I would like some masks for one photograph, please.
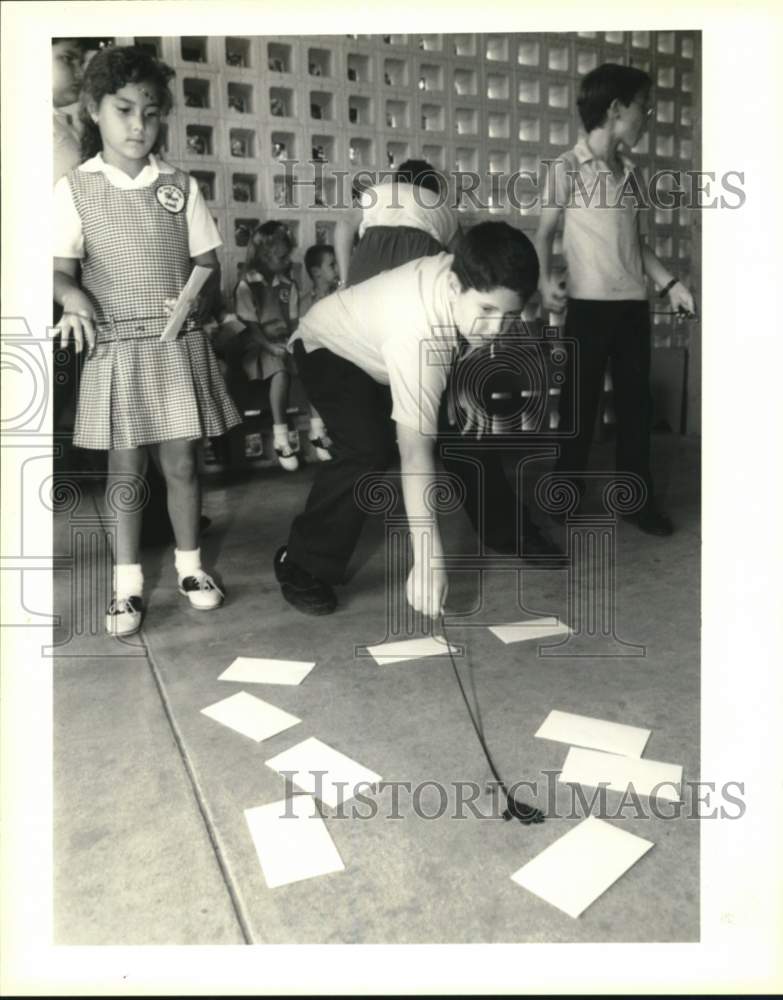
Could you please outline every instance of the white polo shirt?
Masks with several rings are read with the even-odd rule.
[[[553,196],[558,207],[564,207],[563,251],[567,267],[567,293],[570,298],[598,300],[645,300],[648,296],[643,267],[638,227],[639,207],[628,179],[634,170],[634,163],[623,156],[624,177],[621,181],[615,179],[607,164],[595,157],[584,138],[552,164],[549,188],[544,192],[543,205],[551,205]]]
[[[363,235],[366,229],[375,226],[406,226],[425,231],[445,248],[457,231],[458,225],[454,212],[446,203],[446,197],[421,186],[390,180],[389,182],[371,186],[365,189],[360,196],[360,206],[362,210],[362,219],[358,234]]]
[[[337,291],[314,304],[300,322],[288,345],[301,338],[306,351],[325,348],[356,365],[378,382],[390,385],[393,402],[392,418],[398,423],[430,436],[437,432],[438,412],[457,344],[457,330],[448,296],[448,276],[453,258],[451,254],[442,253],[412,261],[354,286]]]
[[[55,184],[53,198],[53,228],[54,240],[53,257],[82,259],[85,255],[81,219],[75,206],[70,185],[66,175]],[[195,179],[190,175],[186,215],[188,226],[189,251],[192,258],[223,245],[222,241]],[[155,182],[160,174],[175,173],[174,168],[150,153],[148,163],[136,177],[132,178],[119,168],[104,162],[100,153],[77,168],[86,172],[103,172],[110,183],[116,187],[126,189],[144,188]]]

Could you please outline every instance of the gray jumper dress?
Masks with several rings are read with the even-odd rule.
[[[102,174],[74,170],[67,175],[84,234],[81,286],[94,305],[97,319],[96,348],[83,364],[73,444],[88,449],[125,449],[171,440],[220,436],[242,420],[226,389],[225,383],[208,338],[191,318],[173,343],[158,340],[167,320],[163,300],[178,297],[191,272],[186,210],[190,179],[186,173],[161,174],[151,185],[138,189],[118,189]]]

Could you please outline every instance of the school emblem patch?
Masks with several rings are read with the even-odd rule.
[[[158,186],[156,190],[156,197],[162,207],[172,214],[177,214],[182,211],[185,205],[185,198],[184,194],[180,188],[173,184],[166,184]]]

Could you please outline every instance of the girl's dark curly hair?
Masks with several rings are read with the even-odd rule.
[[[176,74],[173,69],[142,47],[128,46],[124,47],[107,47],[96,53],[90,61],[83,76],[79,114],[83,127],[81,142],[82,163],[94,156],[102,150],[102,142],[99,129],[90,115],[90,108],[98,107],[104,96],[115,93],[129,83],[148,83],[156,89],[162,115],[167,114],[174,102],[168,87],[169,80]],[[157,152],[160,139],[159,135],[151,152]]]

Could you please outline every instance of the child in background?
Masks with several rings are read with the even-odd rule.
[[[67,110],[78,101],[82,72],[83,50],[79,39],[56,38],[52,39],[52,92],[53,114],[53,182],[55,182],[81,161],[81,148],[78,124]]]
[[[235,291],[235,313],[246,328],[241,338],[246,346],[242,360],[242,367],[250,381],[262,380],[268,383],[270,405],[273,421],[273,445],[281,466],[287,471],[295,471],[300,464],[290,444],[287,414],[291,378],[295,371],[292,357],[285,344],[299,321],[299,292],[295,281],[288,276],[294,243],[287,228],[282,222],[270,221],[259,225],[250,237],[245,272]],[[310,434],[320,460],[327,461],[332,458],[324,444],[325,429],[317,416],[311,422]]]
[[[83,50],[79,39],[53,38],[51,47],[52,61],[53,149],[53,183],[81,162],[81,143],[79,129],[68,109],[78,101],[82,72]],[[66,363],[61,368],[53,382],[53,432],[70,428],[73,417],[73,404],[80,374],[79,360],[74,353],[68,353]],[[55,303],[53,313],[54,324],[58,323],[62,313],[61,308]],[[60,345],[55,339],[53,346],[55,353],[59,352]],[[69,465],[73,460],[73,456],[68,454]]]
[[[431,164],[423,160],[408,160],[403,163],[389,182],[369,186],[360,192],[358,206],[349,210],[337,226],[336,241],[336,255],[340,275],[347,286],[352,286],[379,273],[420,257],[433,255],[450,248],[458,233],[457,217],[448,204],[443,179]],[[354,239],[358,233],[359,240],[354,248]]]
[[[328,244],[317,244],[308,248],[305,254],[304,261],[305,268],[311,283],[311,290],[302,296],[300,308],[300,317],[304,317],[312,305],[337,289],[340,283],[339,275],[334,247]]]
[[[448,204],[445,180],[428,161],[412,159],[401,164],[391,181],[366,188],[360,194],[360,208],[351,209],[337,227],[336,244],[340,273],[347,276],[346,286],[350,287],[413,260],[438,254],[448,249],[454,251],[459,248],[460,231],[456,215]],[[465,440],[462,450],[465,460],[481,466],[483,479],[465,492],[465,510],[481,541],[499,553],[518,554],[517,509],[521,507],[522,547],[524,555],[540,557],[559,557],[559,549],[536,525],[528,508],[508,481],[500,452],[482,445],[467,420],[463,425]],[[351,253],[354,236],[357,230],[361,237]],[[452,420],[444,411],[443,419]]]
[[[556,471],[576,475],[575,487],[583,493],[581,475],[586,468],[606,365],[610,361],[617,420],[616,468],[639,475],[647,487],[647,498],[641,510],[632,518],[641,530],[652,535],[671,535],[671,520],[655,506],[650,465],[651,402],[650,391],[650,324],[646,276],[659,287],[675,312],[693,313],[694,305],[690,291],[669,272],[641,237],[639,208],[627,183],[635,167],[625,154],[640,140],[653,109],[651,102],[652,79],[639,69],[606,63],[584,76],[577,105],[586,134],[574,148],[551,164],[535,243],[541,265],[540,289],[543,306],[547,311],[562,312],[568,300],[564,336],[578,341],[578,372],[570,355],[562,395],[572,399],[576,388],[579,402],[575,435],[562,443]],[[554,235],[562,212],[566,213],[563,246],[567,269],[567,292],[561,291],[551,266]],[[637,181],[636,190],[644,190],[643,182]]]
[[[160,464],[166,481],[168,508],[176,539],[175,560],[179,591],[199,611],[220,607],[225,595],[201,565],[198,537],[200,502],[196,455],[198,444],[206,436],[220,436],[240,421],[197,315],[190,315],[176,340],[161,342],[170,304],[186,284],[194,263],[218,271],[215,249],[222,243],[194,179],[155,157],[161,120],[173,102],[167,85],[174,71],[140,47],[111,47],[96,53],[85,72],[80,103],[83,164],[58,181],[54,195],[55,245],[54,294],[64,310],[60,325],[64,344],[72,334],[77,354],[88,348],[82,374],[74,437],[76,447],[108,450],[109,490],[116,489],[118,480],[138,485],[144,478],[149,450]],[[143,504],[130,503],[118,511],[113,595],[106,617],[107,632],[119,637],[138,631],[143,617],[143,576],[138,554]]]

